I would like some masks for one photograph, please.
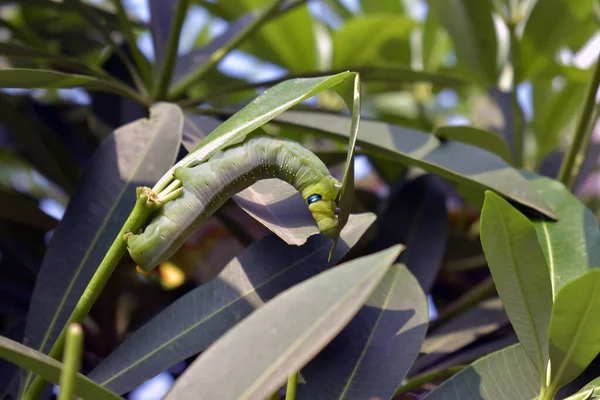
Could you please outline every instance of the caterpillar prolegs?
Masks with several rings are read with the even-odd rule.
[[[174,176],[182,182],[183,195],[163,205],[141,234],[128,233],[125,237],[130,255],[139,266],[147,272],[151,271],[154,267],[170,258],[193,233],[197,228],[232,196],[262,179],[278,178],[291,184],[301,193],[319,229],[326,237],[334,239],[339,236],[338,210],[335,202],[341,185],[329,172],[324,163],[314,154],[293,140],[259,136],[228,148],[212,157],[204,163],[191,167],[182,167],[175,169]]]

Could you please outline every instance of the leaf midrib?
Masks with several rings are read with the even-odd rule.
[[[519,294],[523,302],[526,306],[524,307],[527,315],[527,320],[534,335],[533,336],[538,355],[538,372],[544,373],[544,362],[541,349],[541,346],[538,339],[538,333],[532,321],[533,321],[531,312],[529,308],[529,303],[526,299],[522,286],[521,279],[517,271],[517,264],[512,245],[509,239],[508,230],[507,228],[501,212],[495,201],[494,206],[500,216],[499,220],[503,230],[504,235],[504,239],[508,247],[513,269],[519,290]]]

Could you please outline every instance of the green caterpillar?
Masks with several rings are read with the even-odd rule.
[[[336,199],[341,186],[340,182],[331,175],[325,165],[317,156],[294,141],[263,136],[258,136],[228,148],[212,157],[204,163],[190,167],[180,167],[175,169],[174,176],[183,183],[183,195],[164,204],[141,234],[126,233],[125,237],[130,255],[143,271],[150,272],[154,267],[170,258],[204,221],[225,203],[227,199],[262,179],[278,178],[289,183],[299,191],[306,202],[320,231],[328,238],[336,239],[339,235],[338,209],[336,203]]]

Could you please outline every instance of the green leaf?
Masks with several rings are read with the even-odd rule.
[[[565,138],[570,136],[569,128],[575,121],[578,115],[578,111],[584,100],[587,84],[576,82],[567,81],[564,87],[558,91],[553,90],[552,85],[552,79],[544,78],[533,82],[533,95],[534,117],[532,124],[537,144],[537,155],[538,164],[549,153],[565,144]]]
[[[524,30],[520,48],[522,76],[525,79],[533,79],[554,63],[556,52],[566,44],[580,29],[585,23],[592,12],[594,1],[590,0],[538,0],[528,18]]]
[[[381,122],[362,120],[360,126],[360,130],[357,143],[364,151],[409,165],[418,167],[457,183],[463,184],[481,192],[487,189],[492,189],[511,200],[538,211],[554,219],[554,214],[552,210],[522,176],[497,156],[475,147],[452,141],[442,142],[435,136],[419,131]],[[275,123],[285,123],[286,129],[294,129],[304,133],[310,132],[322,137],[328,137],[335,140],[347,140],[350,118],[325,113],[289,111],[275,119]]]
[[[391,398],[406,375],[418,353],[427,330],[428,316],[428,306],[426,298],[416,279],[404,265],[396,264],[386,275],[362,308],[344,330],[308,364],[299,372],[306,383],[298,386],[298,399],[330,398],[341,399]]]
[[[333,33],[333,68],[338,69],[379,65],[388,65],[392,64],[410,65],[410,48],[409,37],[411,30],[418,24],[408,16],[388,14],[371,14],[350,19],[338,30]]]
[[[512,164],[512,157],[507,143],[501,135],[495,132],[478,128],[471,126],[443,126],[435,129],[433,134],[441,138],[452,140],[472,145],[479,147],[502,158],[507,163]]]
[[[402,250],[402,246],[396,246],[387,250],[350,261],[307,280],[280,294],[225,334],[198,358],[177,381],[165,398],[166,400],[187,399],[190,392],[199,398],[259,399],[268,397],[284,383],[288,375],[300,369],[342,330],[359,310],[390,269],[392,264]]]
[[[444,54],[447,54],[451,47],[450,39],[447,33],[443,29],[433,14],[429,12],[423,26],[422,41],[422,61],[424,70],[433,71],[438,70],[441,66]]]
[[[70,201],[63,219],[54,233],[37,279],[27,319],[25,339],[29,346],[44,353],[49,351],[87,285],[133,207],[136,198],[135,191],[137,186],[150,184],[158,179],[173,163],[180,147],[183,116],[178,106],[167,103],[158,103],[150,109],[151,118],[137,120],[118,129],[102,143],[89,163]]]
[[[434,367],[442,360],[454,354],[460,353],[460,350],[474,343],[479,339],[497,330],[508,322],[508,318],[503,309],[501,301],[497,298],[493,298],[482,302],[472,309],[465,312],[451,319],[447,322],[432,331],[425,340],[421,349],[422,354],[414,364],[412,371],[423,371]],[[469,330],[464,328],[469,326]]]
[[[227,146],[244,140],[247,134],[253,131],[291,107],[327,89],[337,90],[353,114],[352,123],[348,130],[348,160],[340,193],[341,197],[338,202],[341,208],[340,219],[342,228],[349,213],[353,189],[353,175],[350,171],[353,166],[354,149],[360,113],[360,83],[358,74],[350,72],[345,72],[336,75],[317,78],[300,78],[282,82],[270,88],[224,122],[208,135],[192,152],[176,165],[172,169],[182,166],[194,165],[203,162],[220,150]],[[169,173],[154,186],[155,191],[160,191],[166,186],[171,178]],[[303,238],[294,239],[291,243],[303,243]],[[290,239],[283,236],[284,240]]]
[[[490,0],[428,0],[429,10],[444,27],[452,39],[458,62],[466,67],[470,74],[478,83],[486,88],[496,82],[499,71],[498,52],[498,43],[492,15],[493,7]]]
[[[33,47],[25,46],[12,43],[0,43],[0,54],[9,58],[25,59],[30,60],[45,62],[53,66],[61,67],[74,72],[106,77],[109,75],[102,71],[103,70],[93,68],[77,60],[54,53],[43,50]]]
[[[317,67],[317,53],[312,18],[307,7],[303,5],[273,19],[263,26],[251,36],[246,39],[240,47],[240,50],[250,53],[266,61],[272,62],[285,68],[291,72],[297,72],[313,70]],[[201,2],[212,12],[228,21],[232,21],[251,11],[255,11],[259,8],[270,4],[275,0],[229,0],[229,1],[213,3]]]
[[[582,388],[575,394],[565,399],[566,400],[590,400],[597,399],[600,395],[600,376],[587,384]]]
[[[400,0],[380,0],[376,1],[368,0],[360,0],[361,9],[365,13],[371,13],[375,14],[379,13],[394,14],[404,14],[404,8]]]
[[[532,177],[530,182],[547,201],[557,214],[559,220],[554,222],[541,219],[532,220],[537,233],[540,246],[545,256],[549,270],[553,296],[555,297],[561,288],[570,281],[580,276],[590,269],[600,265],[600,229],[595,215],[560,182],[544,177]]]
[[[541,376],[545,376],[548,354],[548,329],[552,307],[552,288],[544,255],[539,246],[535,229],[530,221],[505,200],[491,192],[486,192],[485,202],[481,215],[480,231],[482,245],[496,288],[519,340],[525,350],[534,363]]]
[[[550,357],[550,387],[555,390],[577,377],[600,352],[600,295],[600,269],[594,269],[587,272],[563,286],[556,296],[549,329]]]
[[[539,380],[535,367],[520,344],[517,344],[491,354],[478,360],[449,379],[423,399],[428,400],[513,400],[517,399],[530,400],[537,398],[539,391]]]
[[[446,195],[438,185],[433,176],[429,175],[422,175],[403,186],[400,190],[392,191],[380,211],[377,226],[377,241],[372,245],[374,250],[381,250],[397,243],[403,243],[407,248],[397,261],[406,265],[426,293],[430,292],[444,257],[448,235],[448,219],[446,205]]]
[[[291,248],[272,234],[255,243],[228,264],[218,277],[184,295],[139,329],[114,351],[89,375],[91,379],[118,393],[123,394],[175,364],[203,350],[239,321],[279,293],[300,282],[323,271],[343,257],[358,241],[374,220],[374,214],[352,215],[341,236],[340,242],[331,264],[327,263],[330,241],[322,236],[312,237],[303,247]],[[155,332],[162,332],[159,337]]]
[[[21,153],[29,160],[38,171],[42,171],[45,176],[68,191],[72,190],[72,187],[77,176],[77,166],[59,138],[57,132],[53,132],[46,124],[42,123],[36,113],[31,111],[31,103],[24,101],[18,102],[16,97],[6,94],[0,94],[0,121]]]
[[[45,379],[55,384],[59,384],[59,379],[63,364],[41,353],[19,343],[2,336],[0,336],[0,357],[23,368],[33,371],[41,376]],[[77,372],[74,389],[76,395],[82,398],[93,400],[122,399],[118,395],[100,386],[88,378]]]
[[[0,71],[0,88],[64,88],[81,87],[88,90],[108,92],[116,94],[130,99],[137,102],[140,102],[138,95],[132,90],[120,83],[88,76],[63,73],[49,70],[27,69],[4,69]]]

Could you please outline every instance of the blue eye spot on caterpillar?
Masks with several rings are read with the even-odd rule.
[[[321,200],[322,198],[322,196],[318,194],[313,194],[308,197],[307,202],[309,204],[311,204]]]
[[[143,271],[149,272],[159,264],[169,259],[198,228],[207,219],[228,200],[230,196],[247,188],[262,179],[277,178],[289,183],[302,195],[321,233],[328,238],[335,239],[339,237],[339,210],[335,201],[342,184],[332,176],[323,162],[314,154],[295,141],[264,136],[258,136],[227,148],[213,156],[205,162],[194,166],[175,168],[174,175],[183,185],[183,195],[164,204],[154,216],[143,232],[138,234],[128,233],[125,237],[129,253]]]

